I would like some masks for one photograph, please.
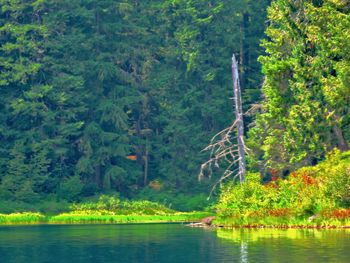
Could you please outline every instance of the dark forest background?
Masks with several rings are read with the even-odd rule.
[[[274,176],[283,177],[302,166],[315,165],[336,147],[343,152],[349,150],[350,132],[350,9],[349,2],[344,0],[273,0],[234,0],[230,1],[178,0],[127,1],[115,0],[29,0],[0,0],[0,209],[15,204],[36,204],[44,202],[76,202],[106,194],[119,194],[122,198],[158,201],[181,210],[200,209],[208,205],[206,198],[223,171],[216,169],[216,175],[199,182],[197,178],[201,164],[208,159],[208,153],[201,151],[215,134],[231,124],[234,118],[232,99],[231,56],[235,53],[239,61],[248,157],[248,171],[258,171],[265,182]]]
[[[185,202],[189,203],[187,209],[196,208],[202,205],[215,178],[198,183],[197,176],[201,164],[208,156],[200,152],[214,134],[231,123],[233,116],[231,86],[230,59],[233,52],[239,55],[245,110],[261,99],[262,74],[256,58],[263,53],[259,43],[263,37],[266,24],[266,9],[269,1],[200,1],[152,1],[84,0],[80,1],[52,0],[24,1],[2,0],[0,7],[0,110],[0,200],[32,203],[47,199],[75,201],[102,193],[118,192],[122,197],[133,198],[140,197],[172,203],[176,197],[180,199],[178,206]],[[246,126],[253,120],[247,117]]]

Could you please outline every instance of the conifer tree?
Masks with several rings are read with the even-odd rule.
[[[263,113],[258,117],[257,125],[251,132],[253,145],[261,149],[259,158],[263,158],[270,167],[293,167],[312,163],[313,158],[322,158],[326,152],[337,146],[341,150],[348,150],[349,131],[349,93],[348,77],[349,58],[347,54],[349,49],[348,33],[349,27],[349,7],[344,1],[300,1],[278,0],[273,2],[269,10],[270,25],[266,32],[270,40],[266,40],[263,45],[266,49],[267,55],[260,58],[266,78],[263,89],[265,98]]]

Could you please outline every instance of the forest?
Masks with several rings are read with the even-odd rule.
[[[1,112],[0,195],[2,200],[31,203],[46,199],[74,201],[103,193],[119,192],[122,197],[135,198],[139,196],[161,201],[179,198],[178,203],[192,198],[191,209],[200,208],[204,204],[212,182],[206,181],[198,184],[197,177],[200,165],[208,156],[200,153],[214,133],[228,125],[232,118],[231,86],[230,59],[232,52],[241,53],[242,79],[245,89],[245,109],[260,99],[262,76],[257,58],[263,52],[259,43],[264,34],[265,15],[253,20],[253,13],[264,14],[268,1],[248,1],[242,6],[238,0],[227,4],[222,1],[117,1],[113,0],[95,1],[46,1],[1,1],[0,27],[1,59]]]
[[[128,214],[140,208],[144,214],[171,214],[177,211],[207,211],[193,217],[205,216],[215,211],[220,217],[218,224],[269,224],[270,220],[277,224],[298,224],[295,218],[323,223],[325,219],[348,220],[350,216],[350,41],[350,6],[347,0],[213,0],[209,1],[199,0],[74,0],[0,0],[0,213],[25,212],[58,213],[71,209],[82,212],[99,210],[112,214],[119,209]],[[203,151],[213,136],[234,122],[234,110],[232,98],[231,55],[237,55],[242,96],[247,162],[247,177],[244,185],[228,177],[207,201],[213,186],[222,176],[224,160],[218,160],[211,176],[204,175],[203,180],[197,181],[201,165],[208,160],[208,153]]]

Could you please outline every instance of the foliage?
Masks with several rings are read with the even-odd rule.
[[[90,202],[75,204],[71,206],[71,212],[74,213],[84,215],[84,214],[89,215],[89,214],[94,215],[127,215],[131,214],[146,215],[158,215],[171,214],[175,213],[175,211],[163,205],[153,202],[143,200],[139,201],[134,200],[132,201],[124,200],[120,200],[118,196],[108,196],[102,195],[97,202]]]
[[[262,78],[257,58],[262,51],[259,45],[264,29],[265,10],[269,1],[236,0],[232,1],[215,0],[209,3],[203,0],[187,1],[116,1],[112,0],[90,1],[20,0],[0,0],[0,137],[2,143],[0,151],[0,200],[35,203],[55,195],[61,200],[75,201],[101,193],[118,192],[127,197],[134,197],[153,180],[159,179],[163,182],[164,190],[181,195],[194,195],[208,190],[212,182],[205,182],[199,187],[195,187],[199,167],[205,156],[199,153],[212,135],[230,122],[232,113],[230,97],[231,80],[229,67],[232,52],[241,53],[242,74],[245,84],[247,106],[257,100],[260,93],[259,84]],[[183,210],[201,206],[204,202],[194,200],[192,204],[184,205]]]
[[[193,211],[199,211],[209,207],[215,203],[215,199],[208,200],[208,193],[200,194],[194,194],[190,195],[190,194],[177,193],[173,191],[155,191],[152,189],[145,189],[141,192],[135,196],[135,199],[148,200],[162,204],[170,208],[180,211],[188,212]]]
[[[117,224],[126,223],[148,223],[183,222],[195,222],[209,215],[203,212],[182,213],[178,213],[159,215],[143,215],[139,214],[127,215],[120,215],[108,214],[104,215],[98,214],[91,214],[65,213],[60,214],[52,216],[45,216],[40,213],[26,212],[24,213],[0,214],[0,224],[36,224],[40,223],[53,224],[84,224],[88,223],[92,224],[95,223],[102,224],[104,223],[109,224],[113,223]]]
[[[268,9],[269,26],[266,31],[269,39],[262,42],[267,54],[259,59],[262,64],[265,77],[263,91],[265,98],[263,105],[263,112],[257,117],[256,126],[250,132],[250,146],[253,150],[256,164],[261,168],[265,166],[278,169],[299,167],[310,164],[316,159],[322,159],[327,152],[336,147],[344,151],[349,149],[347,142],[350,138],[349,127],[350,123],[349,114],[350,97],[349,72],[350,61],[348,56],[350,48],[349,42],[350,10],[346,1],[335,1],[331,0],[313,1],[275,0]]]
[[[45,220],[45,216],[39,213],[26,212],[24,213],[20,213],[4,214],[0,214],[0,224],[22,224],[37,223],[44,222]]]
[[[58,189],[58,191],[57,196],[68,201],[77,201],[83,189],[83,185],[79,177],[77,176],[73,176],[62,182],[61,183]]]
[[[239,225],[260,224],[291,225],[302,222],[307,225],[318,224],[326,224],[328,219],[339,220],[339,222],[349,220],[347,209],[349,208],[350,172],[350,152],[340,153],[340,150],[335,150],[328,155],[326,160],[314,167],[305,167],[294,172],[286,179],[278,179],[265,184],[261,184],[260,174],[249,174],[247,182],[241,185],[232,183],[223,187],[217,208],[217,212],[222,219],[228,221],[235,222]]]
[[[6,209],[1,206],[11,205],[11,203],[0,203],[0,210],[7,214],[0,214],[0,224],[39,223],[129,223],[148,223],[171,222],[189,222],[198,221],[203,218],[210,215],[208,212],[179,212],[157,203],[143,200],[135,201],[122,200],[117,196],[111,196],[101,195],[97,201],[84,202],[71,205],[67,208],[67,203],[46,202],[31,208],[27,203],[14,203],[13,209]],[[37,212],[23,212],[31,209],[36,210],[40,209],[43,213]],[[22,212],[12,212],[14,211],[24,211]]]
[[[8,214],[15,213],[23,213],[29,211],[40,213],[44,213],[45,215],[49,215],[56,214],[69,211],[70,207],[71,204],[67,202],[62,200],[60,201],[55,200],[51,200],[48,198],[47,200],[43,200],[33,203],[22,202],[16,201],[1,201],[0,204],[0,213]]]
[[[51,217],[48,222],[51,223],[66,223],[70,224],[91,223],[108,223],[106,224],[113,223],[151,223],[174,222],[195,222],[207,216],[209,214],[203,213],[180,213],[165,215],[95,215],[77,214],[71,213],[67,214],[63,214]]]

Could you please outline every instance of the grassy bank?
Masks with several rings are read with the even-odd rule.
[[[43,215],[39,213],[35,213],[28,212],[24,213],[20,213],[4,214],[0,214],[0,224],[30,224],[41,223],[47,221],[47,218]]]
[[[214,223],[218,225],[230,227],[277,227],[281,228],[294,227],[309,227],[322,228],[345,227],[350,226],[350,152],[342,153],[335,151],[328,155],[326,160],[316,166],[310,167],[305,167],[292,173],[286,178],[277,178],[266,184],[261,184],[261,179],[259,174],[248,174],[246,182],[243,185],[231,183],[222,188],[220,199],[217,208],[217,217]]]
[[[141,215],[137,214],[133,215],[110,215],[106,214],[104,215],[92,214],[88,215],[71,213],[66,213],[53,216],[46,216],[42,214],[38,213],[32,213],[29,212],[25,213],[0,214],[0,224],[91,224],[113,224],[136,223],[159,223],[182,222],[195,222],[209,215],[207,214],[209,213],[201,212],[177,213],[165,215]]]
[[[191,213],[178,213],[166,215],[104,215],[91,215],[69,214],[63,214],[51,217],[50,217],[47,222],[56,224],[63,223],[73,224],[78,223],[122,223],[150,223],[185,222],[193,222],[198,221],[209,214],[201,212],[193,212]]]
[[[210,214],[206,212],[178,212],[158,203],[147,201],[135,201],[121,200],[116,196],[101,196],[98,201],[92,202],[88,202],[70,205],[69,211],[52,215],[48,213],[28,212],[18,213],[0,214],[0,224],[36,224],[40,223],[51,224],[84,224],[91,223],[91,224],[102,223],[110,224],[117,223],[155,223],[178,222],[196,222]]]

